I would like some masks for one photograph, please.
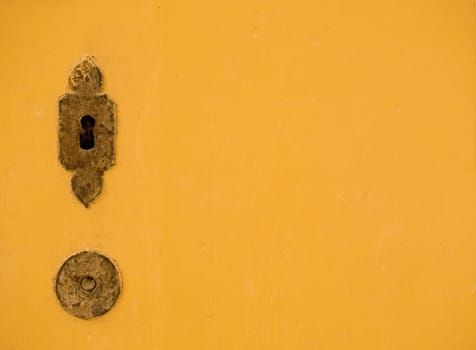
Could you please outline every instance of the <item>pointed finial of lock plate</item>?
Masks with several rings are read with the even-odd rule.
[[[91,56],[87,56],[77,65],[73,69],[69,77],[69,85],[72,90],[79,94],[92,94],[100,92],[102,85],[102,75],[100,70],[96,64],[94,58]]]

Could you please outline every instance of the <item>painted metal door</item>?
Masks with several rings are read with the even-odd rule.
[[[476,349],[475,105],[474,6],[471,0],[400,1],[300,0],[187,1],[183,0],[91,1],[19,0],[0,3],[0,102],[0,348],[5,350],[108,349],[300,350],[377,349]],[[70,190],[70,175],[58,160],[58,97],[68,92],[67,79],[72,68],[87,55],[94,56],[104,75],[104,89],[117,105],[116,164],[105,173],[102,194],[86,209]],[[105,315],[86,321],[64,312],[54,292],[55,276],[67,256],[91,248],[113,258],[120,270],[123,287],[116,305]]]

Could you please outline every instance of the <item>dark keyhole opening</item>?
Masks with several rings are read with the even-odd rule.
[[[80,122],[82,127],[84,131],[80,134],[80,145],[81,149],[86,150],[88,150],[94,148],[95,144],[93,129],[95,124],[95,120],[92,116],[88,115],[86,115],[82,117]]]

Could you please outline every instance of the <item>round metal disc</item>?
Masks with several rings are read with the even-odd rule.
[[[84,251],[76,254],[67,259],[61,267],[57,275],[56,282],[56,294],[61,304],[66,311],[75,316],[84,319],[90,319],[102,315],[111,309],[119,296],[121,288],[121,282],[119,272],[115,265],[106,257],[96,252],[90,251]]]

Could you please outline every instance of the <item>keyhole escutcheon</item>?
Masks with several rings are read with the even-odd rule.
[[[93,129],[95,125],[95,120],[92,116],[88,115],[86,115],[81,118],[80,122],[82,127],[84,131],[80,134],[80,145],[81,149],[86,150],[88,150],[94,148],[95,144]]]

